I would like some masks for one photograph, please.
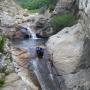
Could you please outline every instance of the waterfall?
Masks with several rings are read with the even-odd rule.
[[[29,65],[32,65],[33,70],[35,74],[36,75],[38,80],[39,80],[42,90],[60,90],[59,86],[56,84],[54,78],[52,80],[52,76],[50,74],[46,61],[42,59],[43,60],[34,59],[33,58],[31,63],[33,63]],[[29,67],[30,69],[30,66]]]
[[[37,39],[36,35],[28,25],[27,28],[27,29],[29,33],[29,37],[31,34],[32,38],[33,39]]]
[[[34,31],[30,28],[30,24],[28,22],[27,24],[23,24],[23,27],[27,29],[29,36],[32,36],[32,39],[38,39]]]

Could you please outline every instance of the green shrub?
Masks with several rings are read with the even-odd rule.
[[[48,10],[52,11],[54,8],[58,0],[16,0],[17,5],[18,4],[25,9],[32,10],[32,12],[35,12],[36,10],[42,8],[42,7],[46,7],[50,9]],[[33,11],[34,9],[35,11]]]
[[[0,52],[3,53],[4,51],[4,47],[6,39],[5,40],[4,36],[0,36]]]
[[[50,4],[49,6],[49,10],[51,13],[54,9],[56,7],[52,4]]]
[[[74,24],[75,20],[75,18],[72,13],[66,13],[63,15],[55,16],[51,19],[50,23],[52,28],[55,30],[56,30],[56,31],[68,26],[72,26]]]
[[[0,80],[0,87],[1,87],[5,84],[5,80]]]
[[[37,9],[38,9],[44,6],[48,6],[48,5],[50,1],[48,0],[17,0],[15,1],[23,7],[23,8],[27,8],[28,10]]]

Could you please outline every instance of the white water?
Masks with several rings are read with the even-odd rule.
[[[33,39],[37,39],[37,37],[35,33],[36,32],[31,31],[33,30],[28,26],[27,25],[27,29],[30,37],[31,34],[32,38]]]
[[[38,39],[34,31],[30,28],[30,24],[28,22],[27,24],[23,24],[23,27],[27,28],[29,36],[32,36],[32,39]]]

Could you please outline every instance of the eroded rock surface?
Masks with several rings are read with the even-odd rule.
[[[0,90],[11,90],[9,89],[14,90],[26,90],[24,89],[29,90],[31,89],[29,88],[28,87],[20,78],[20,76],[19,78],[17,74],[13,72],[14,73],[12,73],[6,77],[5,84],[1,89],[0,87]]]
[[[41,90],[40,87],[40,85],[33,71],[28,69],[29,61],[31,60],[30,55],[30,54],[31,53],[27,52],[28,51],[22,48],[11,48],[11,51],[13,60],[13,64],[16,72],[26,84],[26,86],[27,84],[29,88],[33,90]]]
[[[73,4],[73,2],[76,0],[58,0],[58,2],[53,12],[53,14],[62,14],[66,11],[70,10],[72,8]]]
[[[89,79],[90,73],[90,62],[89,58],[90,58],[89,56],[90,52],[90,33],[89,35],[90,29],[90,17],[89,19],[90,13],[89,14],[90,8],[90,0],[79,0],[79,11],[81,16],[81,20],[80,18],[79,23],[71,27],[66,28],[61,31],[55,35],[50,37],[50,38],[47,44],[48,49],[52,56],[53,60],[54,63],[59,72],[59,74],[63,76],[64,77],[67,88],[67,90],[90,90],[90,77]]]
[[[80,24],[76,24],[78,25],[73,26],[70,28],[68,28],[68,27],[64,29],[60,32],[50,38],[47,44],[47,45],[49,48],[49,49],[53,56],[52,56],[56,66],[59,70],[59,68],[65,73],[69,73],[74,71],[75,69],[75,68],[79,62],[80,58],[82,54],[83,46],[84,41],[83,40],[84,37],[81,31],[80,30],[82,29]]]

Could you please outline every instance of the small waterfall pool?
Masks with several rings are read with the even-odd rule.
[[[30,38],[25,40],[20,41],[16,40],[18,41],[13,42],[15,46],[22,48],[26,48],[27,49],[31,48],[35,48],[36,46],[45,45],[45,44],[47,40],[48,39],[34,39]]]

